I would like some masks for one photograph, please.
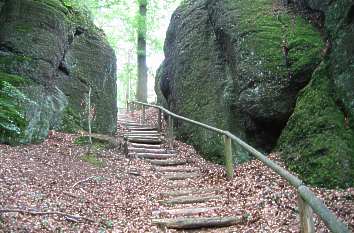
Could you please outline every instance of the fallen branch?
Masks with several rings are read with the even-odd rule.
[[[65,217],[70,219],[71,221],[75,220],[79,221],[81,220],[85,220],[88,222],[94,223],[97,222],[92,219],[86,217],[71,215],[67,213],[63,212],[55,211],[49,211],[45,212],[41,211],[37,212],[38,211],[34,211],[19,209],[0,209],[0,214],[7,213],[18,213],[34,215],[57,215]]]
[[[63,195],[64,194],[71,197],[79,199],[82,198],[82,197],[75,195],[69,192],[63,191]]]
[[[83,180],[81,180],[75,183],[71,188],[72,189],[74,189],[76,185],[77,186],[79,184],[86,182],[97,177],[98,176],[93,176],[89,177]]]

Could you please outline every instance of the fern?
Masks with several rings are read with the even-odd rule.
[[[0,81],[0,142],[9,142],[14,141],[13,138],[18,138],[23,133],[23,129],[26,127],[27,123],[24,116],[19,104],[22,101],[28,100],[26,96],[14,86],[7,81],[2,78]],[[19,84],[21,82],[15,82],[15,84]]]

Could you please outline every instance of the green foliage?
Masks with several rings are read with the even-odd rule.
[[[82,129],[81,125],[81,121],[80,116],[73,111],[72,108],[68,107],[66,107],[63,113],[62,122],[62,123],[59,129],[58,130],[65,132],[71,133],[75,133]]]
[[[104,140],[103,140],[93,137],[92,140],[92,146],[96,149],[101,149],[108,148],[110,147],[110,143]],[[76,138],[74,142],[74,144],[84,146],[84,145],[88,145],[90,144],[89,137],[87,136],[81,136],[77,138]]]
[[[138,32],[147,40],[147,51],[146,53],[148,61],[150,56],[158,54],[163,58],[163,44],[165,32],[160,30],[167,27],[171,13],[178,5],[181,0],[138,0],[134,1],[126,0],[108,0],[104,1],[90,0],[65,0],[67,5],[77,2],[83,3],[92,13],[95,23],[105,31],[109,43],[116,51],[116,56],[119,57],[118,68],[118,101],[120,106],[124,106],[127,96],[133,97],[136,89],[137,71],[136,57],[137,51],[137,40]],[[144,17],[138,15],[139,7],[139,3],[147,3],[147,15]],[[157,64],[150,64],[158,62],[154,61],[148,64],[151,77],[157,68]],[[128,88],[130,91],[130,95],[126,95]],[[143,25],[146,21],[146,26]]]
[[[20,107],[20,103],[28,99],[16,86],[19,86],[25,83],[25,81],[22,77],[5,73],[0,73],[0,142],[7,142],[14,141],[13,138],[19,138],[23,134],[27,124],[22,108]]]
[[[99,159],[98,159],[96,155],[92,153],[87,153],[89,154],[86,154],[80,158],[81,160],[90,164],[96,167],[100,167],[99,168],[104,166],[105,165],[103,161]]]

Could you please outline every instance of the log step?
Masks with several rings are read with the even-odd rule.
[[[137,124],[137,122],[132,120],[130,120],[127,118],[119,118],[118,121],[119,123],[126,124]]]
[[[198,177],[201,174],[195,173],[175,173],[173,174],[163,175],[161,176],[165,178],[165,179],[172,180],[182,180],[194,178]]]
[[[150,127],[148,125],[142,124],[138,122],[127,122],[126,124],[127,126],[131,126],[136,127],[134,126],[143,127]]]
[[[152,140],[156,140],[160,139],[160,137],[152,136],[123,136],[129,140],[130,139],[143,139]]]
[[[187,163],[187,161],[185,160],[150,160],[152,161],[148,161],[153,165],[162,166],[172,166],[183,165]]]
[[[130,131],[127,133],[141,134],[159,134],[159,132],[157,131],[152,131],[154,130],[148,131],[137,131],[133,130],[135,131]]]
[[[138,153],[134,154],[133,152],[133,154],[129,154],[129,156],[134,156],[138,158],[146,159],[157,160],[155,159],[160,160],[169,159],[174,157],[177,155],[171,154],[160,154]]]
[[[153,224],[157,225],[162,228],[177,229],[186,229],[184,230],[190,229],[211,228],[222,227],[226,227],[242,223],[243,222],[243,218],[235,216],[230,216],[228,217],[199,217],[187,218],[183,217],[172,219],[153,219],[152,222]]]
[[[131,133],[127,133],[123,135],[126,137],[159,137],[159,138],[163,136],[160,134],[153,134],[155,133],[147,134],[141,134]]]
[[[202,203],[207,202],[211,200],[219,199],[220,197],[221,196],[212,195],[208,195],[206,196],[181,196],[166,200],[160,200],[159,203],[161,204],[168,205],[185,204]]]
[[[160,167],[162,168],[158,167],[153,167],[154,170],[158,172],[164,173],[173,172],[197,172],[201,170],[199,168],[191,167]]]
[[[203,208],[192,208],[174,209],[161,210],[153,211],[152,214],[153,216],[168,215],[172,215],[177,216],[179,215],[188,216],[205,213],[211,212],[215,210],[221,209],[221,207],[205,207]]]
[[[128,130],[143,131],[155,131],[158,129],[154,127],[128,127],[127,126]]]
[[[161,145],[155,145],[140,143],[130,143],[130,146],[132,146],[128,148],[142,148],[146,149],[144,148],[151,149],[161,149]]]
[[[153,140],[149,139],[135,138],[128,138],[128,141],[131,142],[135,143],[150,144],[154,145],[159,144],[163,143],[162,142],[161,140],[151,139]]]
[[[195,195],[206,194],[210,194],[216,192],[223,191],[220,189],[215,189],[217,188],[211,189],[205,189],[199,188],[201,189],[188,189],[176,191],[166,192],[161,192],[160,195],[166,197],[175,197],[180,196]]]
[[[130,152],[139,153],[150,153],[161,154],[165,154],[169,152],[171,153],[175,153],[175,151],[165,149],[161,148],[156,149],[154,148],[142,148],[132,147],[128,147],[128,149]]]

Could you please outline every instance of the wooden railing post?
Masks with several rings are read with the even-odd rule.
[[[162,128],[162,115],[161,117],[162,113],[161,109],[159,109],[158,114],[158,125],[157,126],[158,132],[161,132]]]
[[[224,147],[225,163],[227,176],[230,180],[234,175],[233,166],[232,149],[231,138],[225,135],[224,136]]]
[[[300,232],[303,233],[315,233],[315,229],[313,221],[313,211],[312,209],[304,199],[298,193],[298,204],[300,219]]]
[[[144,104],[142,107],[142,124],[145,124],[145,108],[146,108]]]
[[[134,110],[134,107],[135,103],[134,102],[130,102],[129,107],[130,112],[131,114]]]
[[[174,140],[173,136],[174,138],[173,133],[174,135],[173,130],[173,120],[172,116],[169,115],[168,118],[168,135],[169,145],[170,149],[173,149],[173,138]]]

